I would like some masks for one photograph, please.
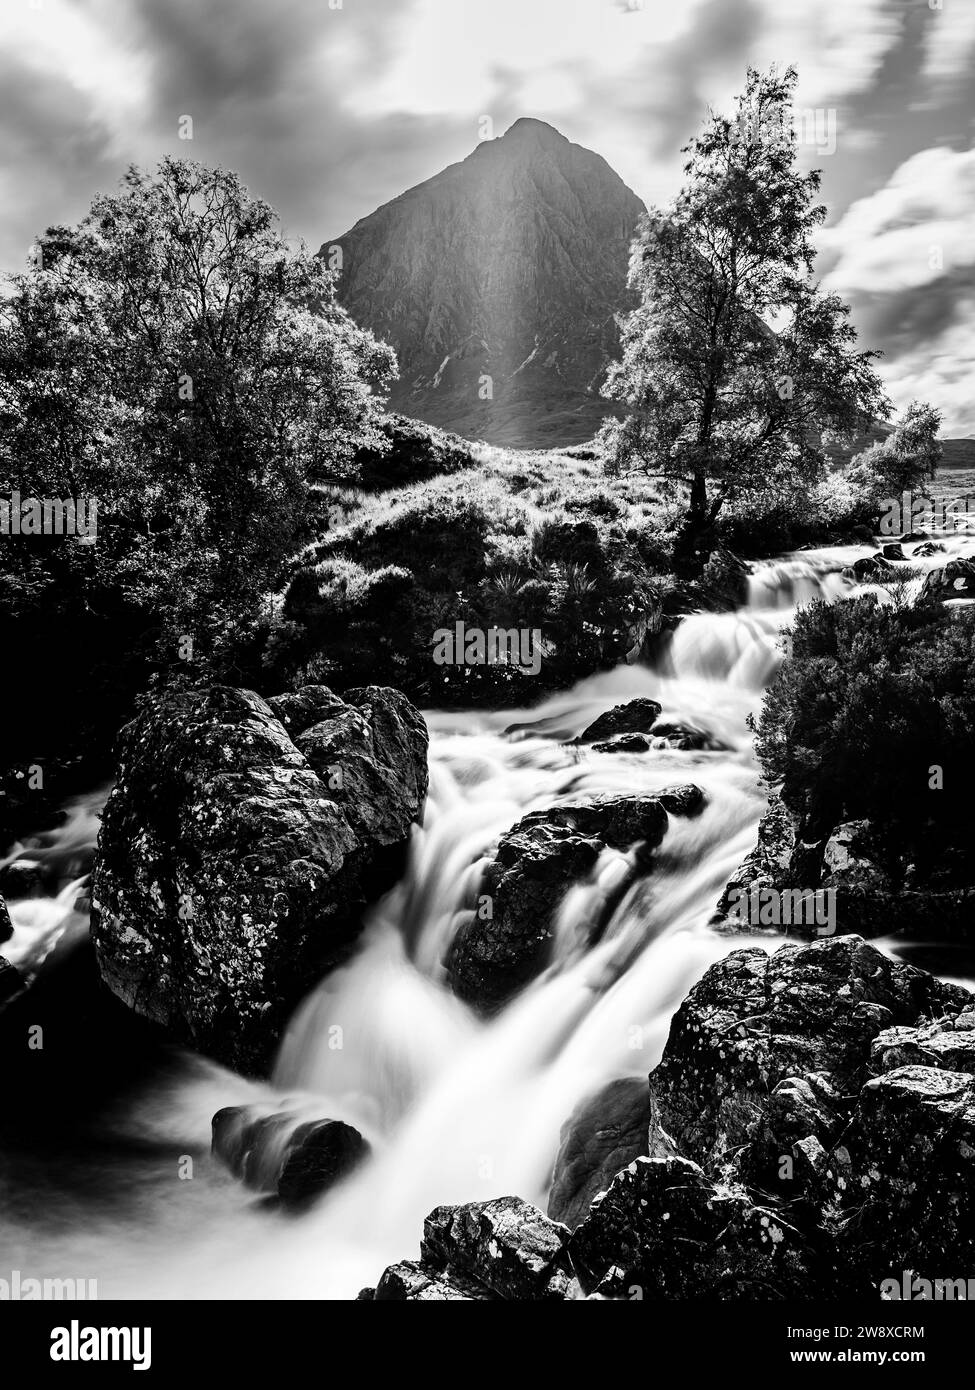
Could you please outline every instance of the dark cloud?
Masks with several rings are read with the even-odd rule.
[[[0,223],[0,268],[22,271],[35,238],[52,222],[74,220],[82,214],[96,188],[110,186],[117,177],[117,165],[111,151],[112,133],[93,116],[86,98],[61,76],[33,71],[17,63],[9,54],[0,53],[0,127],[3,131],[2,181],[6,194],[3,219]]]

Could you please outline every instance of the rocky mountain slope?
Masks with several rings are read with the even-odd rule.
[[[334,246],[342,247],[339,298],[356,320],[395,346],[402,374],[390,401],[394,409],[473,438],[520,447],[575,443],[590,438],[609,407],[597,394],[608,362],[618,345],[614,315],[627,305],[626,276],[629,246],[644,205],[600,156],[569,141],[551,126],[535,119],[520,119],[500,138],[482,143],[468,157],[362,219],[348,233],[324,244],[320,254],[334,261]]]

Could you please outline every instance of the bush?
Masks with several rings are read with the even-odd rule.
[[[917,879],[934,887],[972,879],[967,863],[975,824],[975,811],[970,792],[975,764],[975,620],[965,609],[949,614],[940,605],[882,606],[871,596],[831,607],[818,602],[799,612],[791,637],[791,652],[767,694],[758,726],[757,750],[768,781],[781,784],[782,800],[801,822],[803,839],[818,840],[843,820],[864,818],[874,823],[890,858],[885,867],[896,877],[913,864]],[[943,769],[943,790],[930,786],[935,767]]]
[[[596,512],[584,515],[581,506],[541,516],[536,498],[511,491],[508,481],[468,473],[407,488],[365,504],[350,523],[316,544],[291,580],[278,615],[267,633],[263,681],[271,685],[315,670],[340,688],[376,679],[393,680],[418,700],[440,704],[521,703],[622,659],[631,643],[630,629],[654,602],[653,563],[662,550],[646,527],[624,529],[626,508],[598,487],[593,492]],[[469,628],[514,628],[540,632],[546,653],[537,677],[505,665],[436,666],[432,659],[434,632],[461,621]]]

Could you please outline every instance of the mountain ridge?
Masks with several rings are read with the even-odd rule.
[[[404,192],[322,247],[321,255],[343,248],[337,296],[355,319],[394,345],[402,374],[391,393],[391,408],[466,436],[513,447],[568,445],[590,438],[611,407],[597,392],[619,342],[615,316],[629,305],[626,277],[630,244],[644,205],[599,154],[573,143],[547,122],[522,116],[499,138],[481,142],[468,156]]]

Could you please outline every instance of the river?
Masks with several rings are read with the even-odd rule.
[[[645,1074],[657,1063],[675,1007],[710,964],[749,939],[715,934],[707,924],[729,875],[753,845],[765,800],[746,722],[782,657],[782,635],[798,605],[818,596],[835,601],[863,591],[839,572],[870,547],[813,551],[754,567],[747,604],[736,613],[686,617],[652,666],[626,666],[582,681],[529,711],[429,713],[431,784],[423,825],[415,829],[404,879],[372,911],[355,959],[324,981],[294,1014],[269,1082],[256,1084],[176,1048],[153,1053],[144,1074],[101,1089],[89,1115],[82,1104],[58,1144],[56,1115],[36,1146],[22,1123],[0,1161],[0,1274],[96,1279],[99,1297],[352,1298],[395,1260],[416,1257],[424,1215],[438,1204],[517,1194],[544,1207],[562,1124],[582,1097],[615,1076]],[[444,987],[442,961],[494,840],[523,815],[571,795],[652,792],[681,781],[703,788],[707,807],[697,819],[672,818],[652,875],[626,892],[597,945],[586,948],[586,927],[627,868],[622,855],[607,851],[590,881],[561,904],[549,970],[490,1022],[481,1021]],[[372,1142],[373,1156],[303,1217],[285,1216],[238,1185],[209,1155],[210,1116],[224,1105],[251,1103],[277,1108],[282,1101],[354,1124]],[[41,982],[53,962],[83,948],[86,926],[82,889],[105,790],[71,803],[65,825],[10,853],[43,863],[46,895],[9,903],[16,933],[2,953]],[[645,754],[595,753],[569,743],[598,713],[637,695],[660,701],[664,717],[705,730],[714,747],[699,752],[659,748]],[[950,553],[969,553],[971,543],[957,536],[946,541]]]

